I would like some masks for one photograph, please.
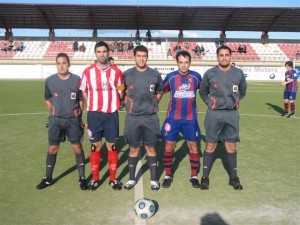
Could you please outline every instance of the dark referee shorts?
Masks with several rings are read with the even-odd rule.
[[[77,118],[68,118],[68,119],[56,117],[50,117],[49,121],[48,136],[49,145],[57,145],[61,142],[65,141],[66,137],[71,144],[79,144],[81,143],[83,139],[84,129],[83,124],[81,119]]]
[[[108,113],[93,111],[88,111],[87,114],[88,130],[88,134],[90,142],[93,143],[100,141],[104,137],[106,141],[112,143],[116,143],[119,137],[119,118],[118,111],[116,111],[112,113]]]
[[[209,108],[208,108],[205,119],[204,123],[206,132],[206,142],[214,143],[218,143],[220,141],[224,141],[233,143],[238,142],[240,141],[239,136],[239,112],[236,110],[213,110]]]
[[[157,146],[161,137],[160,130],[159,120],[157,114],[147,115],[136,116],[127,114],[126,116],[125,123],[125,127],[124,134],[125,140],[130,146],[135,147],[140,147],[144,145],[152,147]]]

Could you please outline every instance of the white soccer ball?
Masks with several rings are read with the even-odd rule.
[[[135,213],[139,218],[143,219],[147,219],[153,216],[155,212],[155,205],[153,201],[147,198],[143,198],[136,201],[134,209]]]

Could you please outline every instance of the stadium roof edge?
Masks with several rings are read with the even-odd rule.
[[[203,30],[226,31],[249,31],[282,32],[300,32],[300,7],[243,7],[237,6],[233,7],[217,6],[167,6],[133,5],[106,5],[84,4],[62,4],[0,3],[0,27],[5,29],[22,28],[45,29],[129,29],[136,30],[140,29],[163,30]]]

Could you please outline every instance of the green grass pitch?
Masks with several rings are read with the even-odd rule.
[[[108,184],[106,153],[102,153],[102,168],[99,176],[103,178],[103,184],[94,192],[80,190],[74,156],[68,142],[62,143],[54,172],[55,184],[43,190],[36,190],[36,186],[45,173],[45,163],[47,144],[47,130],[45,126],[48,116],[43,97],[44,80],[0,80],[0,216],[2,225],[100,225],[114,224],[189,225],[195,224],[208,225],[267,225],[271,224],[282,225],[295,225],[300,223],[300,160],[300,101],[296,100],[296,110],[299,116],[294,119],[281,118],[283,111],[282,87],[279,83],[263,82],[248,82],[247,96],[240,103],[240,133],[241,141],[238,145],[238,173],[245,190],[237,191],[228,185],[228,176],[222,163],[224,149],[221,144],[218,149],[218,156],[213,166],[210,176],[210,190],[206,191],[192,188],[189,182],[190,168],[186,145],[183,139],[177,143],[175,165],[176,169],[172,186],[168,189],[161,189],[157,192],[151,191],[149,181],[149,171],[146,165],[144,151],[142,153],[142,177],[138,180],[144,187],[140,189],[113,191]],[[145,221],[136,220],[133,210],[135,199],[138,194],[157,201],[159,207],[155,216]],[[120,110],[120,140],[118,145],[120,161],[117,175],[123,183],[128,179],[127,162],[128,146],[124,143],[123,132],[125,112]],[[199,124],[205,138],[205,132],[203,124],[206,108],[198,96]],[[157,148],[159,163],[158,175],[160,182],[164,177],[162,162],[163,142]],[[89,153],[90,144],[85,134],[84,146],[86,157],[86,175],[90,176]],[[165,95],[160,104],[159,122],[163,122],[169,96]],[[202,154],[204,149],[204,140],[200,144]],[[199,177],[203,174],[201,168]]]

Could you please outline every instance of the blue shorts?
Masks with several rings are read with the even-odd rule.
[[[87,114],[88,129],[88,133],[89,139],[91,143],[99,142],[104,137],[106,141],[112,143],[116,143],[119,137],[119,120],[118,111],[116,111],[112,113],[106,113],[94,111],[88,111]]]
[[[178,140],[179,134],[180,133],[182,134],[187,141],[194,142],[202,138],[201,133],[197,120],[175,120],[170,118],[166,118],[162,127],[161,132],[163,139],[167,141],[171,141],[173,142]]]
[[[296,98],[296,92],[294,92],[284,91],[284,99],[295,100]]]

